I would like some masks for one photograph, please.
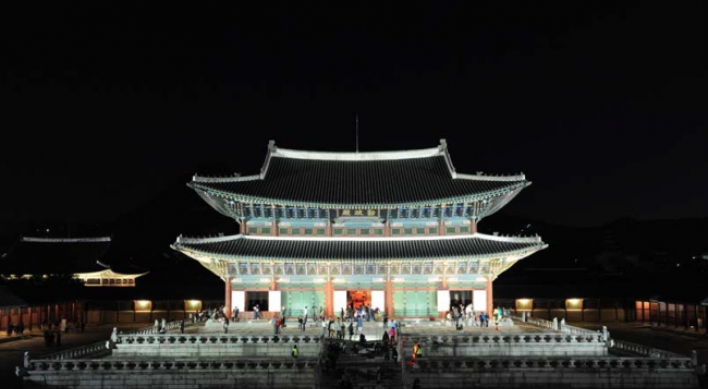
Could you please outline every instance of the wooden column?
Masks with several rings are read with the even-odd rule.
[[[329,217],[327,221],[326,234],[328,236],[332,236],[333,234],[332,223],[330,218]]]
[[[385,312],[390,320],[393,316],[394,310],[393,308],[394,300],[393,296],[394,292],[393,287],[393,283],[391,279],[391,276],[387,276],[384,292],[385,294]]]
[[[232,278],[227,276],[225,279],[225,312],[226,316],[230,318],[232,314]]]
[[[486,288],[487,312],[490,316],[492,313],[494,308],[493,303],[493,286],[491,276],[488,276],[488,279],[486,284]]]
[[[324,288],[325,298],[325,316],[330,317],[335,316],[333,302],[334,304],[333,297],[333,291],[334,293],[331,277],[327,276]]]
[[[470,234],[474,234],[477,233],[477,220],[474,218],[471,219],[470,230]]]
[[[271,236],[278,236],[279,234],[277,217],[276,214],[277,208],[275,205],[271,205],[272,213],[272,225]]]

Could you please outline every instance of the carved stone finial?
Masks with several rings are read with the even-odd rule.
[[[23,356],[23,358],[24,368],[28,368],[29,366],[30,361],[30,357],[29,352],[25,352]]]
[[[112,332],[111,335],[110,340],[115,343],[118,339],[118,332],[117,327],[114,327]]]

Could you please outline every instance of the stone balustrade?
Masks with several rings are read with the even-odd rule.
[[[653,348],[634,343],[612,339],[609,342],[610,349],[621,351],[656,359],[672,359],[681,358],[684,357],[680,354]]]
[[[269,359],[236,361],[232,360],[213,360],[198,358],[200,359],[172,360],[151,360],[147,359],[138,361],[134,360],[89,359],[67,360],[31,360],[26,368],[28,374],[51,371],[143,371],[166,370],[176,371],[197,370],[235,370],[258,369],[315,369],[317,365],[317,359],[305,359],[301,360],[287,359]]]
[[[117,336],[116,345],[133,344],[252,344],[273,344],[284,343],[303,344],[311,343],[318,344],[322,338],[315,336],[248,336],[236,334],[210,335],[188,334],[121,334]]]
[[[120,334],[125,335],[131,334],[132,335],[143,335],[160,334],[160,326],[148,326],[150,327],[145,327],[128,331],[121,331]],[[165,327],[166,331],[179,330],[180,328],[181,321],[169,321],[171,322],[166,322]],[[199,325],[199,323],[194,323],[190,321],[185,321],[185,328],[193,326]]]
[[[18,373],[23,377],[26,386],[109,389],[114,388],[135,388],[180,389],[201,387],[216,388],[294,388],[311,389],[313,384],[318,381],[318,368],[317,359],[251,359],[245,360],[196,358],[181,360],[154,360],[146,358],[138,360],[81,359],[77,360],[34,360],[29,362],[26,368]]]
[[[641,368],[696,371],[696,366],[693,360],[687,357],[682,357],[662,359],[614,357],[603,357],[599,358],[587,357],[568,357],[534,358],[529,357],[519,358],[482,357],[471,359],[449,358],[423,358],[415,361],[415,367],[409,366],[408,370],[413,371],[417,369],[436,369],[440,368],[451,369],[460,369],[533,368],[568,369],[590,368],[613,369]]]
[[[182,358],[203,357],[207,358],[222,357],[285,357],[290,355],[293,346],[297,345],[300,355],[304,357],[316,357],[321,350],[321,338],[306,336],[249,336],[234,334],[213,335],[159,334],[157,335],[120,335],[116,337],[115,347],[111,358],[140,357]]]
[[[416,378],[424,388],[451,388],[462,387],[460,383],[474,382],[476,386],[494,388],[525,387],[572,387],[583,388],[594,387],[617,388],[698,388],[697,369],[695,363],[689,358],[654,359],[646,358],[594,357],[573,357],[517,358],[481,357],[472,359],[456,358],[428,358],[424,356],[412,363],[405,364],[405,385],[411,385]]]
[[[42,356],[43,359],[52,360],[76,359],[90,357],[88,356],[95,357],[102,355],[106,355],[110,354],[110,346],[108,341],[100,341],[94,343],[70,349],[60,351],[48,354]]]
[[[581,334],[577,335],[552,332],[550,333],[533,333],[497,335],[456,335],[452,336],[440,335],[404,335],[403,338],[408,342],[430,343],[435,342],[446,344],[456,343],[461,344],[528,344],[569,343],[605,343],[600,333]]]
[[[569,355],[588,356],[605,356],[608,352],[607,347],[602,335],[598,333],[575,335],[554,332],[550,333],[535,333],[498,335],[450,336],[423,336],[407,335],[402,337],[405,345],[404,354],[408,354],[416,341],[423,349],[423,355],[434,357],[461,356],[475,357],[480,356],[565,356]]]

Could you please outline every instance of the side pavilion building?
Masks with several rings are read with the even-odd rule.
[[[258,303],[263,311],[278,311],[284,305],[290,315],[300,315],[305,307],[323,306],[327,315],[333,315],[349,304],[379,308],[390,317],[436,317],[449,310],[451,302],[472,303],[476,311],[489,311],[493,306],[493,280],[519,260],[548,246],[538,237],[505,237],[477,233],[477,223],[499,210],[529,184],[524,175],[496,176],[456,173],[444,139],[438,147],[418,150],[378,152],[318,152],[283,149],[270,142],[264,165],[258,174],[248,176],[214,177],[195,176],[188,185],[216,210],[240,223],[240,235],[204,238],[178,237],[172,247],[198,261],[225,281],[225,297],[227,312],[234,306],[245,312]]]

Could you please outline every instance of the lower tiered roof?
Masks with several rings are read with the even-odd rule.
[[[218,258],[290,259],[318,259],[329,260],[386,259],[446,258],[503,256],[535,252],[548,246],[538,237],[502,237],[476,233],[471,235],[416,237],[353,238],[309,237],[273,237],[240,235],[205,238],[191,238],[179,237],[172,247],[189,255],[203,255]]]

